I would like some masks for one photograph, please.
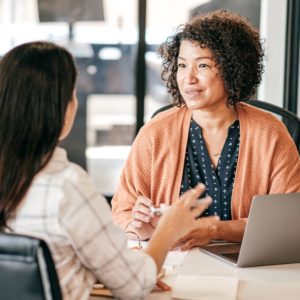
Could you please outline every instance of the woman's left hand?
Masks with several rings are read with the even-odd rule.
[[[176,243],[173,248],[174,249],[178,249],[182,251],[186,251],[194,247],[205,245],[211,242],[211,240],[216,239],[217,233],[217,224],[218,222],[212,220],[211,217],[206,217],[202,219],[206,222],[202,222],[200,227],[194,230],[193,230],[185,236],[176,242]]]

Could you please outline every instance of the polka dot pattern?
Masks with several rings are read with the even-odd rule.
[[[237,119],[228,129],[228,135],[215,169],[210,159],[204,138],[202,136],[202,128],[193,120],[191,120],[188,142],[186,151],[185,162],[180,192],[181,194],[192,188],[198,183],[204,183],[206,187],[205,195],[212,196],[213,202],[204,214],[205,216],[214,215],[218,215],[221,220],[231,220],[231,199],[239,150],[240,138],[240,131],[239,122]]]

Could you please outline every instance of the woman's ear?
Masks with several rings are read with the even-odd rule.
[[[74,121],[76,114],[78,106],[78,102],[76,94],[76,92],[74,91],[72,96],[72,100],[70,101],[69,102],[66,110],[64,122],[64,126],[63,126],[61,134],[59,138],[59,140],[62,140],[67,137],[71,130],[73,126]]]

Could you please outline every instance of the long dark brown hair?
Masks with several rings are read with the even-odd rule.
[[[0,61],[0,229],[6,226],[8,219],[12,217],[17,207],[23,199],[31,184],[35,175],[48,163],[58,142],[64,123],[65,114],[68,104],[72,99],[77,74],[75,65],[72,55],[65,49],[50,42],[32,42],[17,46],[7,53]]]

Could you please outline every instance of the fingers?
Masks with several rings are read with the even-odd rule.
[[[145,216],[149,216],[149,217],[153,216],[152,211],[151,213],[150,208],[152,205],[152,201],[149,199],[145,197],[139,196],[141,197],[138,197],[136,202],[132,210],[133,214],[138,213],[144,214]]]
[[[184,236],[180,239],[174,244],[174,247],[178,247],[182,250],[182,247],[188,243],[186,247],[184,247],[185,250],[187,246],[188,247],[191,247],[195,245],[199,246],[200,245],[204,245],[210,242],[210,241],[215,234],[217,223],[219,221],[219,217],[217,216],[211,216],[207,217],[203,217],[198,219],[196,219],[194,224],[195,226],[188,234]]]
[[[156,285],[153,289],[152,291],[170,291],[171,289],[171,287],[163,281],[161,279],[157,279]]]
[[[212,202],[212,198],[208,196],[204,197],[206,198],[199,199],[196,201],[194,203],[191,207],[195,216],[199,216],[200,215],[209,207]]]
[[[137,202],[136,203],[140,205],[142,204],[143,205],[146,207],[148,207],[152,206],[153,203],[152,202],[149,198],[141,196],[140,195],[137,199]]]
[[[158,290],[165,291],[170,291],[171,289],[171,287],[161,280],[159,278],[156,283],[156,288],[154,288],[155,291],[157,287]]]
[[[142,222],[149,223],[151,219],[151,217],[143,213],[137,212],[136,211],[132,213],[132,216],[134,220],[137,220]]]
[[[176,244],[174,244],[172,250],[175,251],[185,251],[189,250],[196,245],[196,241],[192,238],[188,238],[190,239],[182,239],[176,242]]]
[[[180,251],[181,249],[181,245],[184,243],[182,242],[178,241],[172,246],[171,251]]]
[[[132,223],[131,223],[134,228],[141,228],[143,224],[143,222],[137,220],[133,220]]]
[[[199,184],[197,184],[194,188],[187,191],[183,194],[182,194],[180,198],[184,201],[191,204],[197,199],[198,199],[205,190],[205,185],[201,183]]]
[[[142,227],[143,223],[150,223],[152,216],[153,218],[153,214],[150,210],[150,206],[152,206],[152,201],[145,197],[141,196],[139,197],[138,197],[135,205],[134,206],[132,210],[132,220],[133,218],[132,224],[135,228],[139,228]]]
[[[192,240],[194,239],[190,240],[183,244],[180,248],[181,251],[185,251],[189,250],[195,246],[196,244],[194,240]]]
[[[182,195],[181,198],[182,202],[184,202],[186,206],[192,210],[195,216],[195,217],[201,215],[209,206],[212,202],[212,201],[211,197],[207,196],[199,200],[199,196],[205,191],[205,187],[203,184],[199,184],[194,187],[194,188],[189,190]]]

